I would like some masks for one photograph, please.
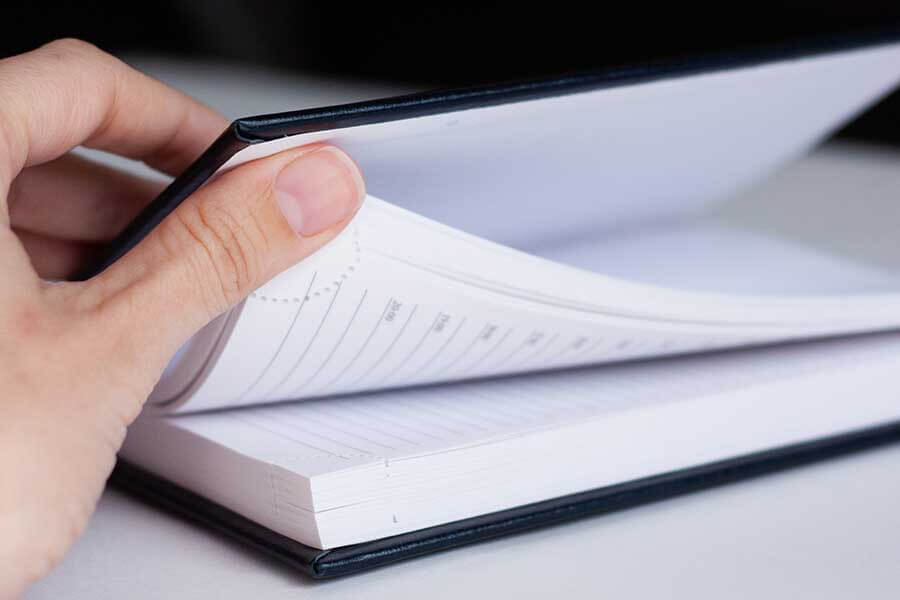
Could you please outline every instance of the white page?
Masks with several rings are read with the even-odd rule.
[[[370,198],[353,223],[334,243],[259,289],[243,304],[224,345],[187,407],[195,409],[302,398],[364,390],[543,369],[900,326],[900,293],[821,296],[731,296],[685,292],[622,281],[567,267],[486,242]]]
[[[900,411],[890,386],[900,365],[900,335],[887,334],[822,342],[492,380],[473,384],[457,384],[190,415],[144,415],[130,430],[122,451],[123,457],[292,538],[323,548],[365,541],[573,493],[895,421]]]
[[[653,274],[648,285],[566,267],[484,240],[370,197],[350,227],[326,248],[264,286],[184,353],[190,358],[170,369],[152,399],[193,410],[436,382],[900,326],[900,298],[889,274],[834,262],[798,247],[752,242],[739,231],[682,230],[681,246],[711,238],[739,252],[749,245],[769,250],[769,257],[799,257],[808,283],[794,295],[709,293],[704,285],[691,286],[684,274]],[[884,61],[900,57],[897,45],[265,142],[242,151],[228,166],[301,143],[326,139],[348,148],[360,160],[372,189],[388,189],[392,200],[408,205],[417,199],[457,215],[470,228],[523,247],[548,248],[547,240],[568,234],[571,242],[586,237],[594,247],[591,253],[570,245],[559,256],[603,253],[606,240],[598,244],[589,235],[617,239],[610,226],[694,212],[822,135],[850,112],[870,101],[897,79],[899,70]],[[577,156],[543,151],[531,135],[565,136],[567,149],[576,141]],[[604,137],[603,128],[627,122],[631,141]],[[729,265],[705,265],[700,279],[721,280]],[[663,258],[672,252],[661,237],[642,251]],[[638,121],[663,126],[674,138],[638,126]],[[834,284],[859,285],[851,298]],[[695,289],[679,291],[669,287],[676,279]],[[682,127],[694,137],[690,145],[676,134]],[[633,171],[650,165],[657,170],[653,177]],[[462,142],[479,139],[478,148],[468,152]],[[628,189],[606,185],[625,176]],[[768,104],[762,110],[756,94],[764,91]],[[693,119],[677,119],[691,104]],[[714,170],[684,163],[706,161]],[[719,144],[735,144],[730,155]],[[479,152],[496,153],[493,163]],[[625,150],[634,141],[637,154]]]
[[[630,231],[549,241],[533,252],[567,264],[572,264],[618,279],[643,282],[674,289],[743,295],[799,296],[808,295],[853,295],[896,291],[900,286],[900,274],[897,270],[843,256],[832,250],[802,243],[761,227],[742,224],[739,219],[710,216],[657,223]],[[843,232],[838,222],[831,227],[831,238],[839,238]],[[900,153],[894,165],[900,170]]]
[[[214,436],[215,441],[257,457],[292,456],[294,471],[308,477],[365,464],[426,455],[567,424],[612,417],[625,412],[659,408],[737,390],[774,385],[782,381],[811,379],[827,374],[900,362],[900,334],[873,336],[719,353],[712,355],[657,360],[464,383],[240,409],[209,414],[166,417],[197,433]],[[233,434],[220,423],[233,423]]]
[[[579,93],[289,137],[252,145],[236,154],[223,169],[285,149],[323,140],[344,148],[361,167],[370,193],[391,203],[479,237],[521,249],[543,239],[568,235],[583,236],[674,216],[695,214],[759,180],[774,168],[803,153],[853,115],[893,88],[900,77],[900,45],[896,43],[593,90]]]

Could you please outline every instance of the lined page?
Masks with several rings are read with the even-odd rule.
[[[165,417],[180,426],[244,453],[288,466],[299,474],[309,476],[401,458],[429,454],[554,427],[615,415],[788,380],[803,380],[899,360],[900,334],[882,334],[806,344],[724,352],[709,356],[685,357],[494,379],[480,382],[435,386],[192,415]]]
[[[682,353],[900,326],[900,295],[887,293],[823,296],[762,297],[692,293],[617,280],[547,261],[464,234],[370,197],[350,228],[325,249],[259,289],[237,310],[241,312],[213,364],[179,409],[196,410],[320,396]]]

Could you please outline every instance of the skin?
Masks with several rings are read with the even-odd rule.
[[[333,238],[353,215],[364,193],[360,174],[349,158],[334,147],[302,147],[240,166],[197,191],[136,248],[97,277],[85,282],[47,282],[69,276],[158,192],[158,185],[67,154],[79,144],[137,159],[170,176],[185,168],[228,124],[206,106],[142,74],[83,41],[62,40],[0,62],[0,366],[0,597],[16,597],[33,581],[50,571],[84,530],[113,465],[128,425],[134,420],[171,356],[194,332],[276,274],[299,261]]]

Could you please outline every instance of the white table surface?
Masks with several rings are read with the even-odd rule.
[[[545,598],[556,594],[567,598],[674,597],[705,598],[896,598],[900,592],[900,446],[893,446],[668,501],[442,553],[336,581],[315,582],[221,536],[115,491],[106,491],[86,533],[56,571],[30,589],[27,597],[52,599],[151,598],[362,598],[377,599],[489,597]],[[385,94],[390,86],[353,86],[228,67],[185,65],[138,56],[133,63],[201,98],[231,117]],[[900,189],[900,169],[881,169],[876,178],[863,161],[839,179],[828,178],[834,201],[818,200],[836,208],[849,197]],[[872,244],[894,243],[897,228],[889,223],[882,237],[859,236],[853,247],[865,254],[879,250]],[[791,186],[812,174],[802,171],[780,179],[780,193],[790,195]],[[787,221],[795,234],[813,236],[800,213]],[[898,203],[883,210],[896,216]],[[832,160],[826,155],[819,172]]]

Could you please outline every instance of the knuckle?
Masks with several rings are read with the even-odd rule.
[[[90,43],[76,38],[63,38],[48,43],[37,50],[44,68],[51,68],[51,74],[76,73],[96,79],[98,87],[106,93],[113,91],[116,76],[119,71],[120,61],[113,56]]]
[[[60,59],[67,59],[73,57],[105,57],[107,54],[94,45],[81,39],[73,38],[60,38],[52,41],[42,46],[41,50],[50,55]]]
[[[226,208],[212,203],[198,203],[187,207],[181,211],[176,211],[180,225],[192,240],[200,260],[194,262],[195,267],[203,270],[198,275],[201,282],[209,288],[215,313],[221,312],[239,301],[254,288],[263,269],[265,238],[262,230],[254,225],[255,221]]]

